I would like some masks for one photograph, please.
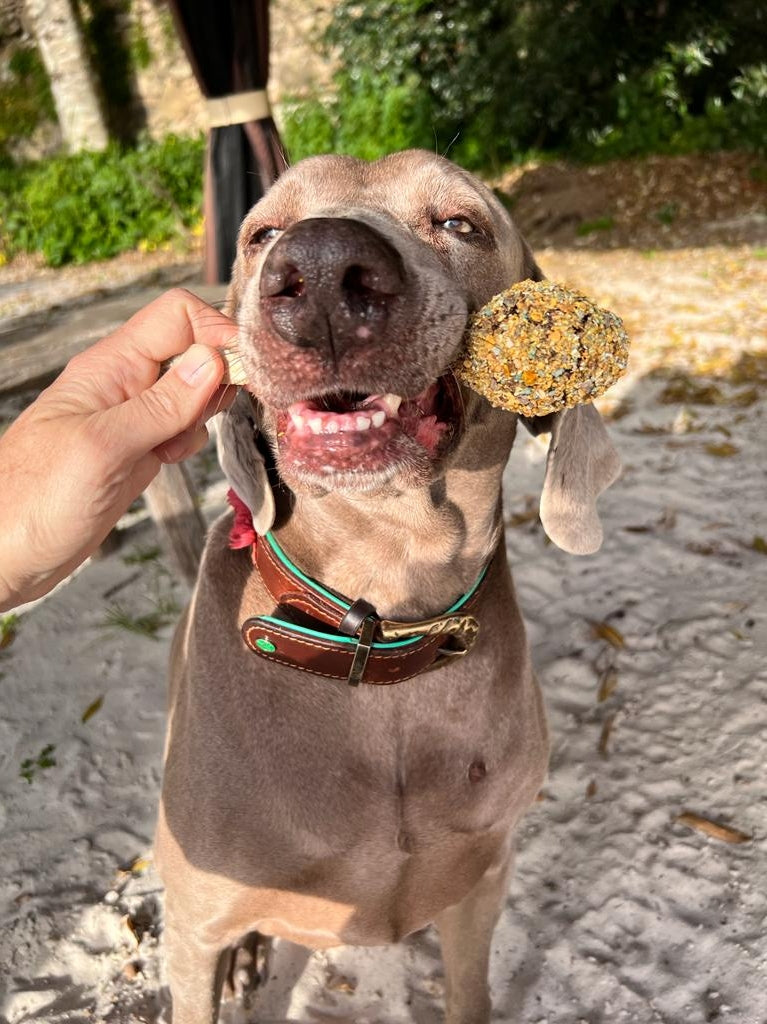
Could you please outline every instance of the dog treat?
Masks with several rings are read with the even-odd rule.
[[[592,400],[605,392],[625,372],[628,356],[628,340],[620,318],[594,304],[586,297],[552,282],[527,280],[514,285],[494,298],[471,317],[466,336],[466,348],[454,370],[461,381],[487,399],[492,405],[528,416],[540,416]]]

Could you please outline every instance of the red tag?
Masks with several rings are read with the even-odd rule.
[[[234,511],[234,521],[229,536],[229,547],[234,550],[249,547],[256,543],[257,537],[253,524],[251,511],[233,490],[229,489],[227,493],[227,500]]]

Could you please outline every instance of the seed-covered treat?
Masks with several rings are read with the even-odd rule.
[[[460,380],[487,399],[492,405],[528,416],[540,416],[592,400],[605,392],[625,372],[628,356],[628,339],[619,316],[597,306],[584,296],[549,281],[536,282],[528,280],[514,285],[495,297],[471,317],[466,336],[466,347],[454,369]]]

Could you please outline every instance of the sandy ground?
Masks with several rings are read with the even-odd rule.
[[[546,445],[521,434],[506,473],[507,544],[550,716],[553,744],[550,779],[519,833],[517,870],[494,942],[491,972],[496,1021],[522,1024],[766,1024],[767,1007],[767,789],[763,767],[767,745],[767,550],[765,451],[767,407],[767,266],[762,248],[724,248],[667,252],[544,250],[539,259],[549,275],[579,285],[624,315],[633,333],[632,372],[602,404],[625,466],[622,478],[601,501],[606,543],[594,557],[571,558],[547,543],[535,516]],[[0,1022],[167,1021],[161,964],[162,896],[150,862],[164,725],[164,673],[175,610],[188,595],[164,570],[151,525],[136,511],[125,523],[122,549],[88,565],[51,597],[19,616],[13,640],[0,653]],[[442,973],[435,936],[428,930],[397,947],[312,954],[286,943],[277,944],[270,979],[250,1011],[228,1005],[227,1022],[278,1021],[434,1024],[442,1019]],[[726,842],[677,821],[687,811],[738,830],[745,842]],[[222,507],[223,489],[208,459],[197,466],[211,517]],[[153,636],[127,631],[140,616]]]

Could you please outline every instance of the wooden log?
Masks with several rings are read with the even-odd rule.
[[[38,324],[28,317],[15,331],[13,326],[0,332],[0,393],[10,393],[47,384],[60,372],[72,357],[98,340],[118,328],[136,312],[161,294],[164,289],[153,286],[118,297],[78,306],[59,313],[50,313],[50,325]],[[200,285],[195,282],[189,288],[208,302],[221,300],[225,292],[225,288]]]
[[[162,542],[171,561],[181,576],[190,584],[195,582],[205,539],[206,525],[194,498],[194,488],[187,469],[181,464],[163,465],[160,472],[145,491],[145,499],[151,515],[158,528]]]

